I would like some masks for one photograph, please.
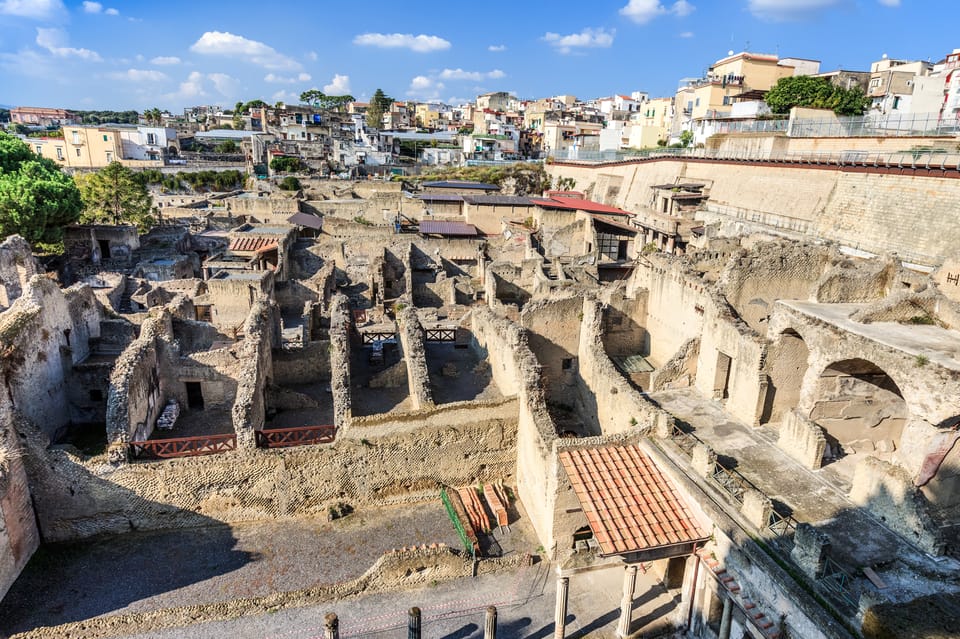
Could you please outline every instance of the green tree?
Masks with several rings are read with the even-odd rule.
[[[300,158],[287,156],[277,156],[272,159],[269,166],[273,171],[283,173],[296,172],[302,169]]]
[[[292,176],[288,176],[279,182],[278,187],[282,190],[291,191],[295,191],[301,189],[301,184],[297,177]]]
[[[19,234],[32,244],[46,244],[61,241],[63,227],[78,221],[82,208],[80,194],[73,180],[62,172],[51,160],[41,158],[32,152],[28,146],[18,139],[0,132],[0,236]]]
[[[95,173],[77,177],[84,208],[82,219],[85,223],[104,223],[115,224],[128,223],[136,225],[140,231],[146,231],[154,223],[152,198],[146,187],[133,172],[118,162],[113,162],[106,167]]]
[[[681,132],[680,139],[681,147],[685,148],[689,147],[693,140],[694,136],[693,132],[689,130],[685,130]]]
[[[319,106],[322,100],[326,97],[324,93],[317,89],[310,89],[302,92],[300,95],[300,99],[301,103],[315,106]]]
[[[244,128],[243,113],[243,102],[237,102],[234,111],[232,121],[232,128],[237,130],[241,130]]]
[[[367,125],[371,128],[381,128],[383,115],[389,110],[395,100],[387,95],[379,87],[371,98],[367,112]]]
[[[214,150],[218,153],[230,154],[238,152],[238,148],[236,143],[232,140],[226,140],[216,145]]]
[[[870,101],[859,87],[848,90],[830,83],[828,79],[809,76],[792,76],[781,78],[777,83],[765,96],[765,100],[774,113],[785,114],[795,107],[830,109],[839,115],[862,115],[869,105]]]

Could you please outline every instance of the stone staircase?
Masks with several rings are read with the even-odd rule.
[[[745,596],[735,577],[730,574],[726,570],[714,556],[712,552],[705,549],[699,549],[696,554],[724,588],[734,604],[741,608],[750,623],[768,639],[780,639],[782,634],[776,623],[769,618],[758,606],[755,602]]]

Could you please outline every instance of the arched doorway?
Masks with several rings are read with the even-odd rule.
[[[787,329],[769,349],[767,355],[769,384],[760,423],[780,422],[785,414],[798,405],[803,379],[808,367],[809,350],[801,336],[791,329]]]
[[[824,369],[818,380],[814,405],[809,417],[824,429],[827,439],[826,462],[850,455],[867,454],[888,459],[899,446],[901,434],[908,417],[908,410],[900,389],[888,374],[876,365],[864,359],[855,358],[835,362]]]

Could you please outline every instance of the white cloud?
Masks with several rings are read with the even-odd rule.
[[[420,34],[415,36],[411,34],[393,34],[368,33],[358,35],[354,38],[353,43],[360,46],[372,46],[382,48],[406,48],[419,53],[447,50],[452,46],[450,42],[437,36]]]
[[[107,74],[107,77],[118,80],[125,80],[133,82],[162,82],[170,79],[165,73],[155,70],[144,70],[131,68],[124,72],[115,72]]]
[[[323,87],[323,93],[330,95],[348,95],[351,91],[349,75],[335,74],[331,82]]]
[[[495,52],[502,52],[506,50],[507,49],[506,45],[501,44],[499,45],[492,45],[488,46],[488,51]]]
[[[226,97],[232,97],[237,95],[239,88],[239,83],[235,78],[223,73],[211,73],[206,76],[213,84],[216,91]]]
[[[155,65],[176,65],[181,63],[181,59],[176,56],[158,56],[151,59],[150,62]]]
[[[696,7],[686,0],[677,0],[668,8],[658,0],[629,0],[628,4],[620,9],[619,13],[638,24],[646,24],[660,15],[671,14],[681,18],[690,15]]]
[[[285,76],[269,73],[264,77],[264,81],[269,83],[286,84],[293,84],[299,82],[308,82],[313,78],[309,73],[302,72],[295,76]]]
[[[83,11],[86,13],[96,14],[100,13],[103,9],[102,3],[85,0],[82,4]]]
[[[37,19],[50,19],[66,10],[61,0],[0,0],[0,14]]]
[[[437,80],[426,76],[421,75],[413,78],[407,91],[407,96],[423,100],[429,100],[438,99],[441,91],[445,88],[445,84]]]
[[[798,20],[814,15],[819,11],[839,5],[844,0],[749,0],[748,6],[750,11],[757,17],[765,20],[780,21]]]
[[[307,58],[312,61],[317,61],[319,57],[317,53],[315,51],[311,51],[306,54]]]
[[[468,80],[476,82],[480,82],[486,79],[499,79],[507,76],[502,70],[496,69],[488,72],[468,71],[458,68],[456,69],[444,69],[439,75],[440,78],[446,80]]]
[[[878,0],[879,4],[889,7],[899,7],[901,3],[901,0]]]
[[[58,57],[75,57],[90,61],[98,62],[102,60],[99,54],[94,51],[83,48],[76,48],[67,46],[68,40],[67,34],[64,30],[56,28],[37,28],[36,44]]]
[[[173,102],[184,101],[206,96],[207,95],[203,86],[203,74],[199,72],[195,71],[190,73],[188,77],[184,82],[180,83],[178,90],[175,92],[164,96],[166,101]]]
[[[113,8],[109,8],[104,11],[105,15],[116,16],[120,13],[117,9]]]
[[[678,0],[670,7],[670,12],[679,17],[686,17],[695,11],[695,6],[691,4],[686,0]]]
[[[207,31],[189,49],[195,53],[206,55],[216,55],[241,58],[249,62],[270,70],[298,70],[302,66],[294,60],[280,53],[264,43],[227,32]]]
[[[579,34],[562,35],[550,32],[546,33],[542,39],[554,47],[561,53],[567,54],[576,48],[608,48],[613,45],[615,30],[607,31],[602,28],[597,29],[585,28]]]
[[[274,103],[283,102],[286,104],[295,104],[299,102],[299,95],[295,93],[284,90],[279,90],[272,95],[271,99]]]
[[[684,38],[686,39],[695,37],[694,36],[694,32],[690,31],[684,31],[686,32],[681,32],[679,35],[680,38]]]

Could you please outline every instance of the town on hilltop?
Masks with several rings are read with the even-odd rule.
[[[161,111],[82,111],[51,105],[0,109],[0,479],[0,637],[416,637],[658,637],[712,639],[935,639],[959,636],[960,595],[960,48],[931,61],[880,58],[866,70],[821,71],[818,60],[733,50],[662,98],[638,91],[585,100],[568,94],[525,100],[506,92],[484,93],[468,104],[396,100],[378,89],[367,102],[310,88],[293,104],[252,101]]]

